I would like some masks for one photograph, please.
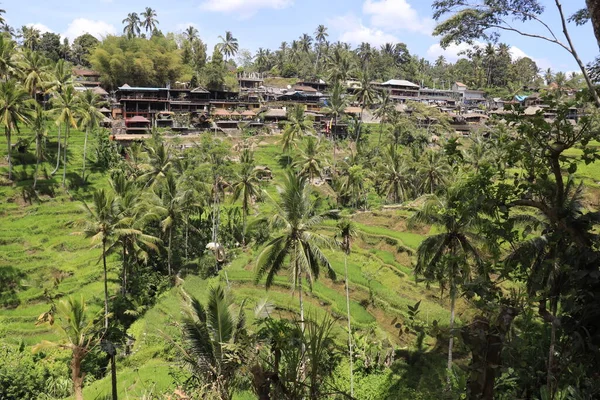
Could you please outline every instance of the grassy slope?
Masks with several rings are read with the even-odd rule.
[[[89,192],[72,190],[68,194],[58,189],[55,198],[45,198],[42,204],[27,205],[22,202],[21,187],[30,183],[24,182],[15,187],[0,187],[0,196],[6,200],[0,203],[0,269],[23,273],[22,286],[17,295],[19,304],[15,309],[0,309],[0,338],[17,344],[22,338],[29,346],[43,339],[54,339],[54,335],[46,326],[34,327],[36,317],[50,307],[44,297],[44,289],[52,289],[55,278],[62,277],[55,291],[61,295],[71,294],[84,295],[95,311],[100,311],[102,302],[102,283],[98,249],[92,248],[88,240],[78,235],[76,221],[83,216],[80,204],[72,198],[89,196]],[[402,211],[361,214],[356,216],[357,225],[365,236],[356,241],[348,262],[350,280],[352,317],[354,326],[359,329],[375,328],[377,335],[398,342],[391,320],[396,316],[403,317],[407,305],[422,299],[422,318],[447,320],[448,314],[444,303],[440,303],[433,293],[416,284],[410,274],[411,258],[385,243],[386,237],[398,240],[405,246],[416,250],[423,236],[404,230]],[[203,300],[208,286],[224,279],[223,273],[207,282],[189,275],[181,288],[174,288],[162,296],[157,304],[132,326],[129,333],[137,339],[132,356],[119,360],[119,389],[131,398],[162,392],[172,387],[173,381],[169,373],[177,362],[172,356],[170,338],[178,337],[182,300],[182,290]],[[267,298],[277,305],[280,313],[297,312],[297,297],[293,297],[286,276],[279,277],[271,290],[266,291],[262,285],[254,285],[252,266],[257,253],[240,255],[225,269],[237,300],[247,299],[246,308],[251,321],[252,309],[259,300]],[[328,255],[338,276],[337,283],[323,278],[314,285],[311,295],[307,296],[308,310],[318,316],[326,312],[340,318],[336,329],[341,341],[344,337],[345,299],[343,289],[344,258],[340,252],[329,251]],[[279,151],[274,138],[266,138],[257,148],[257,163],[270,166],[278,178],[282,171],[275,158]],[[72,159],[69,167],[71,171],[79,170],[81,164],[82,134],[74,131],[71,143]],[[95,398],[109,392],[109,379],[102,379],[85,388],[86,397]],[[117,289],[118,258],[112,257],[110,261],[111,293]],[[90,189],[106,185],[105,178],[98,172],[90,177]],[[364,308],[360,302],[369,298],[369,286],[373,292],[377,307]],[[268,183],[267,192],[275,197],[276,191],[273,183]],[[260,205],[263,211],[270,210],[270,205]]]

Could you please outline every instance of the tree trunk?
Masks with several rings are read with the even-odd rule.
[[[117,382],[116,365],[116,350],[110,355],[111,369],[111,378],[112,396],[112,400],[117,400],[118,398]]]
[[[84,140],[83,157],[82,177],[82,181],[85,182],[86,159],[87,148],[87,144],[88,138],[89,128],[86,128],[85,136]]]
[[[10,128],[5,128],[5,132],[7,139],[7,154],[9,170],[8,179],[12,181],[12,169],[11,148],[11,135]]]
[[[447,384],[449,390],[451,383],[452,364],[453,336],[454,324],[455,314],[455,298],[456,294],[455,292],[455,288],[451,288],[450,297],[450,323],[449,327],[450,333],[448,350],[447,373]]]
[[[600,0],[586,0],[586,4],[590,15],[592,24],[599,48],[600,48]]]
[[[41,138],[38,136],[36,136],[36,165],[34,175],[33,189],[35,190],[37,183],[39,170],[39,166],[41,157]]]
[[[58,171],[60,163],[61,155],[61,141],[60,143],[61,135],[61,128],[62,127],[58,126],[57,131],[57,160],[55,168],[51,173],[52,176]]]
[[[355,142],[358,147],[358,144],[360,137],[362,126],[364,109],[364,105],[362,106],[361,107],[361,111],[360,113],[356,137]]]
[[[300,320],[300,325],[302,334],[304,337],[305,330],[304,307],[303,298],[302,275],[298,268],[298,264],[295,259],[297,275],[297,283],[299,291]],[[303,337],[301,348],[300,373],[301,382],[305,382],[306,374],[305,355],[306,351],[305,343]]]
[[[242,229],[242,246],[245,246],[246,242],[245,243],[246,224],[247,216],[246,207],[242,207],[243,226]]]
[[[82,357],[79,349],[74,349],[71,362],[71,368],[72,380],[74,395],[76,400],[83,400],[83,378],[81,375],[81,367]]]
[[[557,301],[553,301],[551,298],[551,314],[552,318],[551,323],[550,342],[548,356],[548,360],[547,383],[548,391],[551,400],[553,400],[555,397],[557,379],[554,375],[554,356],[556,344],[556,336],[557,320],[556,316],[557,312]]]
[[[127,292],[127,265],[128,267],[127,259],[127,255],[126,242],[124,239],[122,249],[122,258],[123,262],[122,267],[122,283],[121,292],[124,296]]]
[[[66,126],[65,132],[63,150],[64,157],[63,158],[63,172],[62,185],[64,189],[66,186],[66,179],[67,159],[67,153],[68,141],[69,133],[70,129],[68,125]]]
[[[106,332],[108,329],[108,291],[107,276],[106,253],[106,239],[103,239],[102,243],[103,249],[102,255],[103,259],[104,284],[104,300],[105,322],[104,326]]]
[[[333,163],[334,171],[335,173],[336,165],[336,138],[338,131],[337,121],[338,121],[337,117],[337,113],[334,118],[335,127],[334,128],[332,133],[333,137],[332,141],[333,145]]]
[[[189,245],[189,214],[186,214],[186,221],[185,240],[185,257],[186,263],[189,262],[189,251],[188,253]]]
[[[169,227],[168,244],[168,250],[167,248],[168,254],[168,275],[171,276],[172,274],[172,227],[173,226]]]
[[[353,366],[353,353],[352,340],[351,317],[350,309],[349,288],[348,272],[347,261],[347,253],[345,252],[344,262],[345,266],[345,279],[346,301],[347,309],[348,331],[349,359],[350,386],[350,396],[353,397],[354,395]]]

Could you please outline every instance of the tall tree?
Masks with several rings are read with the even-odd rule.
[[[288,120],[283,132],[282,143],[282,150],[285,152],[289,152],[291,148],[297,146],[297,141],[308,134],[314,132],[313,120],[305,114],[305,106],[301,104],[298,104],[291,107],[291,108],[288,112]]]
[[[140,14],[141,18],[141,26],[145,29],[146,33],[153,32],[157,27],[160,22],[156,19],[157,15],[156,11],[150,7],[146,7],[144,11]]]
[[[90,318],[87,306],[83,297],[79,299],[72,297],[60,301],[56,307],[55,316],[48,314],[42,315],[52,326],[58,335],[60,340],[56,342],[50,342],[45,340],[33,347],[33,351],[37,352],[50,347],[56,347],[62,349],[70,350],[72,354],[70,363],[71,375],[71,379],[74,395],[76,400],[83,400],[83,380],[84,382],[83,362],[87,356],[97,345],[99,341],[93,319]],[[58,319],[58,323],[53,322]]]
[[[255,167],[247,163],[243,163],[241,170],[236,179],[232,184],[233,190],[232,197],[232,201],[235,202],[241,199],[242,217],[243,221],[242,234],[242,245],[246,244],[246,238],[247,216],[250,211],[252,203],[257,199],[260,193],[260,184]]]
[[[222,43],[219,43],[219,49],[223,54],[226,58],[230,58],[236,55],[238,51],[239,47],[238,40],[234,37],[230,31],[226,31],[225,36],[218,36]]]
[[[12,151],[11,138],[13,132],[19,132],[19,124],[28,124],[31,119],[31,115],[32,103],[27,91],[20,87],[15,80],[11,79],[0,83],[0,121],[1,125],[4,129],[7,142],[7,154],[9,169],[8,179],[12,181],[12,159],[11,155]]]
[[[329,240],[317,230],[326,215],[316,213],[315,204],[310,195],[310,188],[305,179],[288,170],[285,175],[281,192],[281,198],[276,206],[275,213],[271,219],[271,224],[274,234],[272,239],[266,244],[256,261],[256,275],[255,282],[257,283],[266,275],[266,287],[270,288],[274,281],[275,276],[283,269],[288,268],[294,290],[299,292],[300,320],[303,332],[304,324],[303,279],[312,289],[312,283],[320,276],[320,267],[325,267],[326,271],[331,279],[335,279],[335,273],[321,248],[329,246]]]
[[[5,37],[4,35],[0,35],[0,76],[2,79],[7,80],[12,72],[16,67],[15,53],[16,45],[14,41],[9,38]]]
[[[335,81],[327,106],[323,109],[325,113],[333,118],[333,127],[331,135],[333,146],[333,163],[335,168],[336,160],[336,139],[338,135],[338,124],[348,105],[348,99],[345,95],[345,89],[340,81]]]
[[[68,86],[61,92],[57,92],[55,97],[53,99],[53,110],[56,114],[56,118],[55,122],[57,126],[65,126],[65,134],[63,144],[63,169],[62,186],[66,188],[66,174],[68,158],[68,145],[70,133],[70,129],[77,127],[76,121],[77,105],[77,95],[73,86]]]
[[[40,89],[44,89],[51,80],[50,67],[47,59],[43,57],[40,53],[32,51],[25,51],[18,65],[23,78],[25,88],[29,93],[32,99],[36,99],[37,94]]]
[[[454,331],[455,303],[461,284],[471,281],[475,274],[486,278],[485,265],[477,245],[481,240],[476,231],[480,221],[478,213],[480,205],[477,199],[472,198],[475,194],[463,189],[458,185],[449,189],[445,197],[441,198],[433,196],[428,198],[423,206],[411,219],[411,223],[422,223],[434,225],[440,233],[427,237],[419,246],[417,250],[417,261],[414,271],[416,276],[421,276],[428,281],[437,282],[442,290],[449,288],[450,304],[450,337],[448,347],[448,383],[449,385],[453,360],[452,356]]]
[[[41,32],[34,27],[30,27],[24,26],[21,29],[21,34],[23,42],[23,46],[31,51],[37,50],[39,46],[41,38]]]
[[[128,16],[121,22],[125,25],[123,31],[129,39],[139,36],[141,31],[140,27],[141,23],[140,19],[137,13],[133,12],[128,14]]]
[[[372,83],[372,76],[367,67],[366,69],[359,71],[359,88],[356,90],[355,95],[356,100],[360,104],[361,110],[360,118],[356,136],[355,141],[358,145],[359,141],[361,132],[364,110],[374,104],[377,94],[376,90]]]
[[[35,111],[31,120],[31,127],[34,134],[36,147],[36,165],[34,175],[33,189],[35,189],[37,184],[39,169],[40,164],[43,158],[44,153],[43,142],[47,136],[48,115],[46,111],[43,107],[36,103],[35,107]]]
[[[87,150],[88,134],[99,126],[104,117],[100,110],[103,103],[101,98],[91,90],[86,90],[77,98],[78,124],[80,128],[85,131],[83,154],[82,179],[85,182]]]
[[[381,139],[382,137],[384,124],[388,121],[391,114],[395,109],[394,104],[391,99],[389,90],[382,90],[377,98],[377,107],[374,113],[374,116],[380,119],[380,129],[378,141],[378,145],[377,150],[379,151],[381,144]]]

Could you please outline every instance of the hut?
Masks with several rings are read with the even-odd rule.
[[[148,131],[150,127],[150,120],[142,116],[136,116],[129,118],[125,119],[126,132],[129,134],[132,133],[144,133]]]

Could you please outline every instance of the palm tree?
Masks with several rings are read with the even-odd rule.
[[[35,136],[36,150],[36,166],[34,174],[33,190],[37,185],[39,166],[43,158],[43,142],[47,135],[47,128],[48,118],[47,113],[40,104],[36,104],[35,109],[34,115],[31,122],[31,127],[33,131]]]
[[[128,16],[121,22],[126,25],[124,26],[123,31],[129,39],[133,38],[139,35],[141,31],[140,27],[141,23],[140,19],[137,13],[133,12],[128,14]]]
[[[317,55],[315,63],[315,74],[317,71],[318,65],[321,55],[321,49],[322,43],[326,40],[329,35],[327,32],[327,28],[323,25],[322,24],[317,27],[317,28],[315,32],[315,39],[317,43],[316,45],[317,49]]]
[[[208,300],[206,308],[195,298],[191,298],[191,306],[182,324],[184,343],[180,348],[184,361],[191,371],[194,378],[199,380],[201,384],[206,385],[206,392],[218,393],[220,399],[229,400],[233,397],[232,383],[241,365],[244,349],[242,341],[245,334],[245,316],[243,312],[244,302],[240,305],[237,316],[232,308],[232,303],[226,291],[220,285],[209,289]]]
[[[39,46],[41,37],[39,30],[33,27],[22,26],[21,31],[23,42],[23,47],[31,51],[37,50]]]
[[[411,184],[412,172],[410,167],[406,162],[407,157],[402,157],[402,153],[397,149],[395,145],[390,145],[384,159],[383,166],[381,172],[381,191],[387,200],[391,198],[394,203],[408,200],[411,189]]]
[[[165,241],[167,245],[167,263],[169,276],[172,276],[173,266],[173,253],[172,249],[173,239],[173,233],[179,223],[184,218],[186,205],[190,204],[192,200],[192,192],[181,188],[172,172],[169,172],[161,183],[155,189],[151,202],[148,218],[157,219],[160,223],[161,230],[165,236]]]
[[[82,364],[85,358],[96,346],[99,341],[93,319],[89,319],[87,306],[83,298],[78,299],[70,297],[65,300],[61,300],[56,307],[55,313],[59,323],[54,323],[55,317],[50,313],[44,313],[41,317],[50,323],[60,338],[60,342],[50,342],[45,340],[33,347],[33,351],[36,352],[49,347],[55,347],[70,350],[72,354],[70,366],[71,370],[71,378],[74,394],[76,400],[83,400],[83,386],[84,374],[82,370]]]
[[[225,37],[219,36],[221,43],[219,43],[219,50],[225,55],[226,59],[234,56],[237,54],[239,47],[238,40],[234,37],[230,31],[226,31]]]
[[[260,253],[256,262],[256,270],[255,282],[258,283],[266,274],[266,288],[271,287],[277,274],[287,266],[294,290],[299,292],[300,321],[304,332],[304,308],[302,283],[304,278],[312,289],[312,284],[319,276],[321,267],[325,267],[330,278],[335,280],[335,274],[328,260],[322,251],[323,246],[329,247],[330,241],[317,230],[326,215],[316,213],[314,201],[310,198],[310,188],[305,179],[288,170],[285,175],[280,200],[277,204],[275,212],[271,220],[272,231],[277,232]]]
[[[383,132],[383,126],[388,120],[391,114],[395,109],[393,102],[390,96],[390,90],[382,90],[379,94],[377,103],[379,107],[374,111],[374,116],[380,119],[380,131],[378,141],[378,151],[381,145],[381,140]]]
[[[3,35],[0,35],[0,78],[7,80],[10,74],[16,67],[15,56],[15,50],[16,46],[14,41],[9,38],[7,38]]]
[[[312,184],[315,177],[321,177],[324,162],[321,149],[321,146],[318,140],[314,137],[308,136],[305,141],[305,148],[301,152],[298,159],[294,162],[294,166],[298,169],[298,174],[309,179],[309,184]]]
[[[348,334],[350,382],[350,397],[354,396],[353,364],[353,350],[351,321],[348,274],[347,259],[351,251],[351,240],[357,233],[353,224],[349,219],[343,219],[338,223],[336,236],[340,238],[339,246],[344,253],[345,279],[346,302],[347,308]]]
[[[170,170],[172,165],[171,156],[171,150],[170,146],[161,140],[154,140],[146,144],[146,150],[148,154],[148,159],[149,163],[146,167],[147,171],[140,178],[141,180],[146,182],[145,187],[152,187],[157,183],[161,182],[167,175]]]
[[[332,133],[333,151],[333,162],[335,168],[336,158],[336,145],[335,141],[338,133],[338,122],[340,118],[344,113],[348,105],[347,97],[345,97],[345,89],[339,81],[335,81],[328,103],[327,107],[324,108],[324,112],[328,115],[334,116],[333,117],[334,128]]]
[[[79,126],[81,130],[85,130],[84,146],[83,151],[82,182],[87,178],[85,176],[87,152],[87,145],[89,132],[97,128],[104,117],[102,113],[99,110],[102,104],[102,99],[91,90],[85,90],[77,99],[77,106],[79,117]]]
[[[15,80],[11,79],[4,82],[0,82],[0,121],[1,125],[4,129],[7,140],[7,155],[9,167],[9,173],[8,178],[12,181],[12,160],[11,155],[12,149],[11,140],[11,136],[14,131],[19,132],[19,123],[28,124],[31,119],[31,113],[32,103],[27,92],[17,84]]]
[[[421,276],[428,282],[438,282],[442,291],[448,286],[450,298],[450,335],[448,351],[448,384],[450,380],[450,373],[452,366],[453,335],[455,312],[455,302],[460,285],[470,281],[475,274],[485,279],[486,275],[483,259],[475,244],[482,241],[475,231],[480,222],[478,201],[473,199],[474,194],[457,186],[449,189],[445,198],[430,196],[419,211],[411,218],[410,223],[421,223],[430,224],[436,227],[438,233],[428,237],[420,244],[417,250],[417,261],[414,271],[416,276]],[[471,269],[475,266],[476,270]]]
[[[305,33],[299,38],[299,45],[301,50],[305,53],[309,53],[312,45],[312,37]]]
[[[232,183],[233,194],[232,197],[232,201],[235,202],[241,199],[242,205],[242,216],[243,220],[242,237],[242,245],[245,245],[245,237],[247,222],[247,216],[253,201],[259,196],[260,183],[258,179],[255,167],[249,164],[243,164],[241,172],[238,176],[236,181]]]
[[[141,26],[144,27],[146,32],[152,32],[156,29],[159,22],[156,18],[157,14],[155,10],[150,7],[146,7],[144,12],[141,13]]]
[[[121,293],[126,294],[128,290],[128,281],[130,265],[130,260],[147,263],[148,259],[148,250],[157,251],[159,250],[157,245],[161,243],[161,240],[154,236],[148,234],[143,231],[145,219],[143,218],[142,211],[144,204],[141,191],[134,180],[129,179],[124,173],[115,172],[109,181],[110,186],[116,198],[117,208],[117,212],[120,217],[120,225],[125,226],[129,226],[131,230],[121,231],[117,231],[116,240],[121,244],[122,256],[122,266]]]
[[[296,104],[288,111],[288,120],[284,129],[282,140],[282,150],[285,152],[289,152],[292,147],[295,147],[298,139],[303,137],[308,134],[314,132],[313,120],[305,115],[305,109],[304,105]]]
[[[134,230],[127,224],[131,221],[123,220],[119,212],[117,200],[111,192],[104,189],[98,189],[93,194],[91,207],[85,202],[83,202],[83,207],[87,214],[87,218],[79,223],[83,226],[83,234],[90,239],[96,246],[100,246],[102,251],[104,289],[104,330],[108,329],[109,310],[108,301],[108,282],[106,258],[108,254],[114,251],[118,243],[117,238],[123,235],[134,233]],[[96,245],[99,241],[100,245]]]
[[[191,43],[198,38],[198,29],[193,26],[190,25],[189,27],[185,29],[184,34],[185,37],[187,41]]]
[[[56,124],[58,126],[65,125],[65,133],[63,147],[63,173],[62,184],[64,188],[66,185],[67,153],[69,136],[71,128],[77,128],[75,117],[78,110],[77,109],[77,94],[73,86],[68,86],[61,92],[55,94],[57,95],[53,98],[54,102],[54,110],[57,115]]]
[[[24,51],[22,59],[18,64],[23,77],[24,85],[25,88],[29,93],[32,99],[36,99],[38,89],[43,88],[51,80],[50,69],[47,59],[43,57],[40,53],[32,51]]]
[[[332,54],[327,61],[327,67],[329,71],[329,80],[335,82],[339,81],[343,83],[347,81],[350,75],[353,65],[349,52],[339,47],[335,47]]]
[[[72,72],[68,64],[63,59],[59,59],[56,63],[50,80],[47,84],[46,93],[62,93],[66,87],[74,85]],[[61,126],[58,124],[57,131],[57,160],[55,168],[51,173],[52,176],[58,171],[60,164],[61,156]]]
[[[358,73],[360,85],[355,94],[355,99],[360,103],[361,111],[360,118],[355,141],[358,144],[360,136],[364,111],[364,109],[368,107],[375,102],[376,95],[376,91],[372,83],[372,78],[370,73],[368,69],[363,69]]]
[[[446,184],[449,175],[451,171],[450,165],[445,161],[442,155],[439,151],[431,150],[427,150],[422,155],[418,163],[416,174],[420,183],[419,184],[419,191],[422,193],[434,194],[435,193]]]

